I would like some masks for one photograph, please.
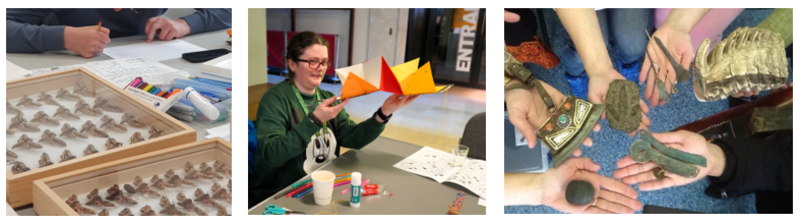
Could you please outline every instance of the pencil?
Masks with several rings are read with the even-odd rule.
[[[99,21],[97,27],[97,31],[100,32],[101,31],[101,27],[102,21]]]

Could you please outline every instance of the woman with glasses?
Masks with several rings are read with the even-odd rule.
[[[136,35],[147,35],[146,43],[156,39],[167,41],[181,38],[187,35],[199,33],[231,27],[231,9],[198,9],[193,13],[174,20],[162,16],[168,9],[161,8],[129,9],[115,8],[117,9],[7,9],[7,53],[38,53],[50,51],[70,50],[86,58],[90,58],[102,52],[112,38]]]
[[[392,95],[378,108],[371,118],[359,123],[350,120],[349,116],[343,108],[348,103],[349,99],[339,102],[334,94],[319,88],[329,64],[327,41],[314,32],[306,31],[295,35],[288,41],[286,58],[289,66],[288,79],[272,87],[262,96],[255,121],[258,145],[254,153],[254,166],[249,182],[249,207],[254,205],[331,161],[340,154],[340,146],[359,149],[376,139],[381,133],[394,112],[415,100],[419,95],[410,96]]]

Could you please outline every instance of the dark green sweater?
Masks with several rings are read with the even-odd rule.
[[[255,122],[258,144],[254,156],[254,168],[249,177],[249,206],[251,207],[255,205],[307,175],[303,168],[303,163],[306,159],[305,153],[313,135],[321,129],[307,118],[291,86],[291,82],[285,81],[270,88],[262,97],[258,108]],[[372,118],[358,124],[349,120],[349,116],[344,109],[336,117],[328,122],[328,126],[335,136],[337,143],[335,154],[339,155],[339,146],[359,149],[370,143],[380,135],[385,125]],[[312,113],[318,104],[315,95],[306,96],[301,94],[305,103],[311,105],[308,112]],[[322,99],[336,97],[333,93],[319,89]]]

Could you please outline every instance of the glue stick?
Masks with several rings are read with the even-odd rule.
[[[185,96],[201,113],[207,117],[212,120],[216,120],[221,115],[218,109],[192,87],[187,87],[183,90],[187,91],[186,96]]]
[[[360,207],[361,187],[361,179],[362,177],[360,172],[352,172],[351,175],[351,196],[350,201],[351,207],[355,208],[359,208]]]

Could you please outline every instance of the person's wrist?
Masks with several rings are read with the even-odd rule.
[[[708,175],[712,177],[717,177],[721,176],[725,168],[726,160],[725,154],[719,146],[711,142],[707,142],[707,145],[710,163]]]
[[[177,19],[178,25],[179,23],[183,31],[184,35],[187,35],[191,33],[191,28],[186,20],[182,18],[178,18],[180,19]]]
[[[609,71],[614,69],[612,64],[611,63],[610,59],[608,60],[601,60],[603,59],[593,62],[585,63],[585,70],[589,78],[603,77],[609,74]]]
[[[70,26],[66,26],[64,29],[64,36],[63,40],[64,42],[64,46],[66,50],[73,50],[72,43],[73,38],[74,40],[74,32],[75,28]]]

